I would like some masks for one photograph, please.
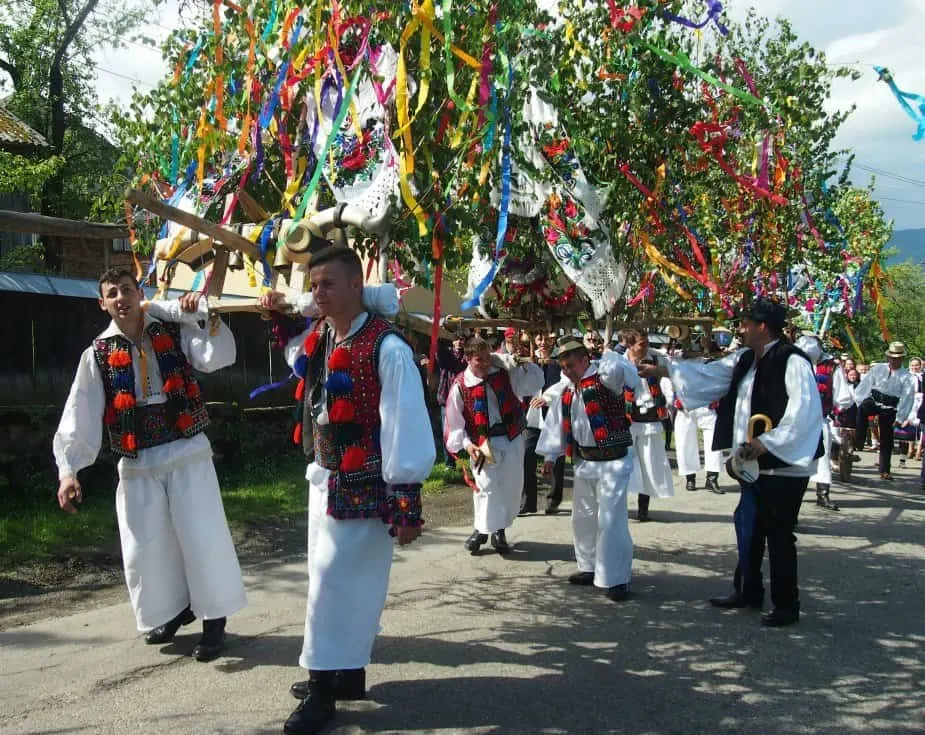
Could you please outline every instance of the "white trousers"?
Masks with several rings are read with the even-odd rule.
[[[311,670],[361,669],[369,664],[373,643],[379,629],[380,617],[386,601],[393,554],[393,544],[388,525],[379,518],[339,520],[327,515],[328,471],[314,464],[309,467],[308,588],[303,645],[298,665]]]
[[[698,435],[698,429],[703,431],[704,465],[706,471],[720,473],[723,467],[721,451],[712,451],[712,445],[716,419],[716,413],[708,407],[702,407],[689,412],[678,410],[674,425],[674,432],[678,469],[678,473],[681,477],[699,472],[701,468]]]
[[[492,465],[485,464],[481,471],[475,472],[470,461],[470,472],[473,476],[478,491],[473,493],[474,513],[474,527],[479,533],[488,534],[506,529],[512,525],[519,511],[523,482],[523,471],[525,447],[525,440],[522,433],[512,441],[504,437],[494,437],[489,440],[496,463]]]
[[[822,430],[824,452],[823,456],[818,459],[817,464],[816,473],[811,477],[809,483],[832,485],[831,451],[832,443],[832,428],[829,421],[824,420]]]
[[[664,447],[664,437],[660,422],[639,423],[631,424],[635,460],[628,488],[629,492],[640,493],[661,498],[674,497],[674,480],[667,454]]]
[[[116,506],[126,581],[138,629],[146,631],[168,622],[188,605],[199,618],[212,619],[230,616],[247,605],[240,568],[227,523],[211,454],[206,453],[140,470],[120,462],[120,480],[116,495]],[[166,445],[147,452],[170,447]]]
[[[619,460],[600,462],[579,461],[576,465],[573,488],[572,522],[575,554],[579,572],[594,572],[594,586],[605,588],[629,583],[632,569],[633,544],[628,525],[627,502],[627,487],[634,461],[632,448],[627,456]]]

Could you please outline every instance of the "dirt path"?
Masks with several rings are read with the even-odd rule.
[[[116,553],[101,552],[79,556],[58,557],[22,565],[14,571],[0,574],[0,631],[32,623],[66,612],[71,614],[126,600],[120,556]],[[296,520],[281,519],[251,524],[234,532],[234,539],[242,566],[248,567],[274,559],[282,561],[305,553],[306,521],[301,518]],[[449,486],[445,491],[426,498],[427,529],[466,524],[471,517],[471,491],[465,486]]]

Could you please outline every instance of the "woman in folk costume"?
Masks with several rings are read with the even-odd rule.
[[[294,436],[309,458],[308,590],[303,645],[298,664],[309,671],[309,680],[294,683],[289,691],[302,701],[285,723],[284,732],[293,735],[317,733],[335,716],[335,701],[366,698],[365,673],[387,596],[394,540],[404,546],[420,536],[422,521],[421,488],[435,461],[435,446],[426,408],[423,383],[410,346],[380,314],[393,316],[398,310],[397,290],[391,285],[363,289],[363,265],[354,250],[333,245],[314,254],[310,262],[311,293],[290,300],[304,316],[319,317],[308,331],[290,341],[286,360],[304,377],[296,393],[303,406],[303,419]],[[287,296],[273,291],[261,297],[258,304],[266,310],[286,308]]]
[[[658,376],[642,381],[651,396],[651,403],[638,398],[632,389],[627,396],[627,402],[632,404],[631,416],[632,422],[631,429],[635,450],[635,464],[629,484],[629,491],[638,493],[637,508],[637,520],[641,522],[650,521],[649,506],[651,496],[665,498],[674,496],[673,476],[664,444],[662,420],[667,414],[667,401],[661,389]],[[667,369],[667,358],[662,354],[649,348],[647,335],[638,329],[627,329],[623,333],[627,346],[626,356],[637,368],[642,365],[651,365]]]
[[[176,302],[142,304],[143,293],[129,271],[109,270],[100,277],[100,306],[113,320],[83,353],[52,445],[60,477],[58,500],[62,509],[73,514],[83,495],[76,473],[94,462],[101,447],[104,426],[113,453],[119,457],[116,507],[126,581],[138,629],[146,632],[145,642],[158,645],[171,640],[181,625],[189,624],[198,616],[203,619],[203,637],[192,653],[198,661],[212,660],[221,654],[226,618],[247,605],[241,573],[224,512],[209,441],[203,432],[210,422],[193,369],[210,372],[235,363],[235,341],[228,327],[216,320],[214,332],[198,324],[209,319],[205,300],[190,292]]]
[[[543,374],[535,364],[518,365],[515,357],[491,352],[489,344],[479,336],[466,341],[465,353],[468,363],[466,368],[456,379],[447,398],[444,433],[447,449],[455,455],[468,453],[472,475],[474,510],[474,530],[463,546],[474,555],[489,540],[498,553],[505,554],[511,550],[506,537],[506,529],[511,526],[519,511],[524,478],[525,439],[523,434],[526,423],[524,407],[519,397],[534,395],[543,388]]]
[[[625,399],[625,386],[644,395],[644,385],[632,364],[617,352],[605,351],[598,363],[591,363],[588,349],[574,338],[566,338],[560,348],[558,359],[566,384],[564,391],[553,398],[546,415],[537,450],[545,459],[543,471],[546,476],[552,473],[556,461],[564,455],[572,458],[575,467],[574,476],[572,519],[574,543],[578,572],[569,577],[569,583],[577,585],[593,585],[607,590],[608,597],[617,603],[628,598],[632,563],[633,545],[628,526],[626,495],[634,460],[633,444]]]

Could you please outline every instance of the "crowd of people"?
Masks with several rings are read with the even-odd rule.
[[[291,735],[318,733],[334,717],[336,702],[366,697],[365,673],[387,596],[393,543],[410,544],[422,533],[421,487],[437,459],[462,466],[473,491],[473,531],[463,545],[473,555],[488,543],[501,556],[513,550],[506,533],[518,516],[539,511],[539,476],[549,482],[544,512],[555,516],[562,502],[567,462],[572,462],[572,532],[577,569],[567,582],[600,589],[615,603],[630,598],[633,554],[627,497],[637,494],[636,521],[650,521],[650,498],[670,499],[675,487],[669,456],[672,434],[685,490],[698,490],[697,473],[706,470],[705,488],[721,494],[720,473],[725,456],[741,491],[734,517],[738,556],[732,594],[710,600],[720,608],[763,608],[762,558],[769,556],[771,609],[761,621],[772,628],[797,623],[800,611],[794,530],[805,490],[814,481],[818,505],[832,511],[830,455],[876,447],[881,479],[890,481],[894,441],[903,441],[901,461],[921,456],[922,361],[908,358],[903,343],[890,343],[885,361],[866,367],[825,353],[821,339],[812,335],[787,336],[785,308],[762,298],[742,310],[738,339],[725,350],[705,339],[688,350],[656,349],[645,331],[628,327],[607,345],[599,333],[504,332],[497,344],[489,333],[471,333],[440,345],[435,366],[414,351],[390,320],[399,310],[395,287],[364,287],[360,259],[348,248],[332,247],[314,255],[310,267],[311,292],[295,297],[273,291],[260,297],[259,308],[311,317],[308,330],[294,329],[284,351],[300,380],[296,395],[303,411],[294,436],[305,452],[308,493],[308,582],[303,644],[299,659],[309,678],[292,684],[291,694],[301,701],[283,727]],[[126,580],[138,627],[149,644],[163,644],[199,616],[204,633],[193,654],[200,662],[215,659],[224,649],[226,619],[246,605],[243,581],[225,517],[207,438],[208,413],[193,370],[211,371],[235,362],[234,336],[194,293],[175,302],[143,304],[143,293],[130,272],[109,270],[100,277],[100,307],[112,320],[83,355],[53,443],[60,479],[57,497],[62,510],[73,513],[84,496],[76,473],[93,463],[104,440],[120,459],[116,502]]]

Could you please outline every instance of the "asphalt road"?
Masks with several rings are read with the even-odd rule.
[[[615,605],[594,589],[569,587],[565,579],[574,569],[568,515],[520,517],[509,534],[516,551],[506,560],[489,551],[472,558],[461,547],[467,526],[432,530],[422,544],[396,551],[389,599],[368,677],[370,700],[341,706],[332,732],[495,733],[883,733],[925,731],[925,529],[925,502],[915,462],[892,484],[877,480],[869,452],[853,486],[832,489],[843,509],[838,514],[817,509],[808,493],[799,525],[800,572],[804,614],[798,626],[763,630],[756,612],[713,610],[705,599],[729,590],[734,557],[731,515],[738,495],[679,491],[673,500],[653,500],[651,524],[630,523],[636,546],[632,601]],[[269,562],[246,570],[250,607],[230,621],[228,654],[211,664],[198,664],[188,656],[199,635],[198,622],[187,628],[168,647],[147,647],[135,630],[127,603],[71,614],[65,609],[49,611],[49,620],[0,633],[0,733],[28,733],[234,733],[277,733],[294,704],[286,689],[304,674],[297,667],[304,613],[305,569],[301,562]]]

